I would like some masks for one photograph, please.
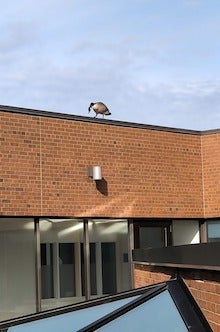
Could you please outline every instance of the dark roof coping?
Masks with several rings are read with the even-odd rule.
[[[26,108],[11,106],[4,105],[0,105],[0,111],[7,112],[30,115],[33,116],[38,116],[62,119],[76,121],[101,124],[115,126],[135,128],[151,130],[170,132],[194,135],[204,135],[220,133],[220,129],[207,130],[203,131],[186,129],[169,127],[163,126],[151,125],[138,123],[114,120],[109,119],[95,118],[83,116],[75,115],[64,113],[53,112],[49,111]]]
[[[211,270],[215,271],[220,271],[220,260],[218,253],[220,249],[220,242],[212,242],[208,243],[190,244],[187,245],[171,246],[160,248],[153,248],[133,249],[133,262],[136,263],[159,266],[176,267]]]

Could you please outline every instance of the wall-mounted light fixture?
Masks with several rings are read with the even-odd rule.
[[[88,175],[92,180],[97,181],[102,180],[102,173],[101,166],[91,166],[93,167],[89,167],[88,171]]]

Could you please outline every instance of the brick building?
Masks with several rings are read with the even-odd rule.
[[[0,321],[6,319],[103,295],[129,289],[134,285],[133,272],[132,250],[138,248],[176,246],[206,242],[218,242],[220,237],[220,130],[197,131],[153,126],[77,116],[4,106],[0,106],[0,155],[1,159],[0,182],[0,263],[4,268],[0,274]],[[88,169],[99,165],[102,173],[101,180],[95,181],[88,176]],[[216,312],[215,327],[219,325],[219,312]],[[217,280],[219,271],[215,271]]]

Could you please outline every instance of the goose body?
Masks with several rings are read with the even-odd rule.
[[[104,119],[104,115],[111,115],[110,111],[109,110],[105,104],[101,102],[94,102],[96,103],[91,103],[88,109],[89,113],[92,109],[96,114],[95,116],[96,118],[98,114],[102,114]]]

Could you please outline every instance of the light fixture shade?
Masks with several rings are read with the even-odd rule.
[[[102,171],[100,166],[93,166],[93,180],[101,180],[102,178]]]
[[[102,180],[102,173],[101,166],[91,166],[93,167],[89,167],[88,172],[88,176],[92,178],[95,181]]]

